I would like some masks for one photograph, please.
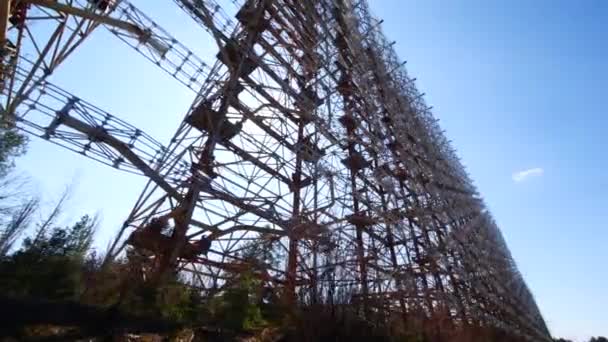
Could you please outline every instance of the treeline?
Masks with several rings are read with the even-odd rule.
[[[600,337],[593,337],[588,341],[591,342],[608,342],[608,339],[605,337],[598,336]],[[560,338],[552,340],[555,342],[572,342],[574,341],[566,339]]]

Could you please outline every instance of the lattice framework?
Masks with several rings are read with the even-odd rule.
[[[187,275],[190,283],[211,297],[230,282],[230,274],[250,269],[271,287],[302,303],[350,303],[358,306],[363,317],[400,315],[406,321],[431,319],[450,326],[474,323],[500,327],[533,340],[549,340],[549,334],[533,298],[520,275],[502,237],[470,179],[411,78],[364,1],[338,0],[265,0],[237,1],[221,5],[212,0],[173,0],[218,43],[217,61],[210,66],[128,1],[11,0],[0,8],[2,42],[0,73],[1,102],[4,122],[124,171],[140,174],[150,179],[113,244],[110,256],[118,256],[126,245],[148,258],[145,267],[157,277],[176,269]],[[102,26],[197,94],[170,142],[166,146],[135,127],[51,83],[47,79],[93,31]],[[252,245],[279,250],[279,264],[253,264],[242,255]],[[151,230],[160,220],[169,226],[163,234]],[[36,33],[31,23],[42,20],[48,27]],[[34,52],[35,59],[26,59],[25,50]]]

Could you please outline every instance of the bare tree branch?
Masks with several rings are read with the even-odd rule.
[[[71,185],[66,187],[50,214],[38,225],[35,236],[32,242],[34,245],[40,241],[40,240],[55,223],[58,218],[62,212],[65,204],[71,195],[72,194],[73,186]]]
[[[35,212],[39,206],[39,200],[36,198],[32,198],[26,202],[15,212],[14,212],[10,221],[2,230],[0,234],[0,256],[5,256],[10,250],[16,241],[29,225]]]

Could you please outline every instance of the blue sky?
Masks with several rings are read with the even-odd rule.
[[[608,1],[426,1],[370,0],[375,15],[385,19],[384,29],[389,38],[397,41],[396,49],[423,92],[463,160],[504,234],[518,265],[534,294],[552,333],[557,336],[580,339],[608,333],[608,271],[608,228],[608,185],[606,148],[608,80]],[[53,77],[54,82],[148,132],[162,142],[167,142],[187,109],[193,94],[108,33],[99,30]],[[51,203],[65,186],[74,181],[77,185],[64,219],[67,223],[84,213],[100,212],[104,220],[97,242],[102,247],[127,215],[144,184],[141,177],[121,173],[40,140],[32,140],[29,153],[18,161],[19,170],[31,179],[32,187],[42,192],[46,203]],[[170,1],[132,1],[199,55],[209,58],[214,54],[212,41]]]

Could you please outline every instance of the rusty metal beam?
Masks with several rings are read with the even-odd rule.
[[[27,3],[44,7],[63,13],[76,16],[109,26],[118,29],[133,33],[143,37],[144,33],[142,29],[131,23],[116,19],[106,15],[94,13],[94,11],[63,4],[54,0],[19,0],[26,3]]]
[[[0,51],[4,49],[4,45],[7,39],[8,22],[10,15],[11,4],[11,0],[4,0],[0,5]]]
[[[160,281],[163,273],[175,270],[190,274],[193,287],[212,297],[248,265],[239,255],[250,248],[261,248],[268,252],[269,241],[282,251],[278,266],[258,265],[254,273],[261,280],[282,288],[290,305],[301,303],[355,304],[365,318],[384,320],[392,314],[400,314],[406,325],[424,321],[437,331],[466,323],[510,328],[529,340],[549,340],[545,323],[497,228],[450,143],[394,49],[394,43],[383,35],[379,21],[370,14],[366,1],[334,0],[295,1],[291,0],[235,1],[236,17],[215,1],[173,0],[207,31],[207,38],[216,42],[219,52],[213,67],[209,67],[149,18],[124,1],[104,12],[69,1],[23,0],[62,14],[57,29],[32,66],[14,74],[17,90],[7,92],[20,98],[9,111],[19,127],[120,169],[137,172],[150,180],[121,231],[143,230],[154,218],[171,217],[172,244],[168,251],[153,251],[142,266]],[[77,17],[80,29],[101,24],[198,94],[166,148],[139,130],[80,100],[68,100],[72,97],[47,83],[39,68],[48,63],[52,72],[81,42],[75,35],[67,45],[60,42],[67,27],[66,18]],[[209,255],[186,259],[179,250],[198,241],[210,242]],[[65,109],[54,107],[48,95],[66,103]],[[62,51],[57,58],[43,59],[50,50]],[[190,120],[195,113],[208,122]]]

